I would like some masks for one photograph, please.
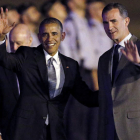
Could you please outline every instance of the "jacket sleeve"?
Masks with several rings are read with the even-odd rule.
[[[15,71],[20,68],[26,57],[25,53],[24,52],[24,47],[20,47],[16,52],[17,53],[8,53],[6,50],[6,46],[5,41],[4,43],[0,45],[0,65],[4,67],[13,71]]]
[[[76,74],[74,86],[72,94],[78,101],[86,106],[91,107],[98,107],[98,91],[94,91],[94,92],[90,90],[88,86],[86,84],[82,79],[80,75],[79,68],[79,66],[77,62],[75,63],[77,63],[76,66]]]

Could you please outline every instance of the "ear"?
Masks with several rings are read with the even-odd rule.
[[[38,38],[41,43],[42,41],[41,42],[41,37],[40,33],[36,34],[38,35]]]
[[[34,38],[30,37],[29,42],[29,46],[31,46],[33,39]]]
[[[125,25],[128,26],[130,22],[130,18],[128,17],[126,17],[125,20]]]
[[[63,32],[61,34],[61,40],[62,42],[65,38],[66,34],[67,33]]]

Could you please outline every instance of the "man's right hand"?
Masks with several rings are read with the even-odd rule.
[[[0,15],[0,41],[3,41],[7,33],[11,31],[10,30],[15,26],[15,23],[11,24],[13,25],[8,25],[8,10],[7,8],[5,14],[2,7],[1,6],[0,12],[1,10]]]

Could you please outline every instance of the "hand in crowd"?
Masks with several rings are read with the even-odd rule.
[[[125,49],[122,49],[121,51],[126,58],[130,61],[134,63],[140,63],[140,57],[138,51],[136,43],[135,45],[132,41],[129,41],[125,42]]]
[[[11,25],[8,24],[8,17],[7,19],[8,15],[8,10],[7,8],[5,14],[2,7],[1,8],[0,11],[1,9],[0,16],[0,41],[2,41],[5,37],[5,36],[15,25],[15,23],[14,23]]]

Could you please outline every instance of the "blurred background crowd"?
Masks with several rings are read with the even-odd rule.
[[[9,24],[12,24],[13,22],[26,24],[30,30],[33,38],[32,47],[37,47],[40,43],[37,36],[38,31],[38,27],[43,18],[50,17],[54,17],[60,20],[63,24],[63,29],[66,33],[66,37],[64,41],[60,45],[60,51],[61,53],[78,61],[80,68],[81,75],[83,79],[88,85],[92,90],[98,90],[97,72],[98,66],[98,60],[101,55],[106,51],[112,47],[112,42],[107,36],[103,28],[101,14],[103,9],[105,5],[112,1],[87,0],[48,0],[44,1],[40,0],[36,0],[28,2],[24,1],[10,1],[6,0],[0,2],[0,6],[4,8],[4,11],[7,7],[9,10],[8,18],[9,20]],[[97,140],[98,112],[98,108],[88,108],[84,106],[77,101],[71,96],[67,105],[67,107],[65,112],[65,116],[66,132],[68,136],[69,140]],[[132,17],[133,15],[132,8],[131,8],[134,3],[127,6],[126,2],[118,1],[114,1],[124,4],[130,12]],[[139,28],[135,29],[132,29],[132,33],[139,37],[138,30]],[[132,23],[134,28],[138,25],[138,20],[134,20],[136,25],[135,27],[133,21]],[[133,19],[137,19],[137,12],[133,18]],[[6,48],[10,53],[10,47]],[[134,9],[137,11],[137,5]],[[10,44],[11,43],[7,43],[7,47]],[[130,25],[130,31],[131,29],[131,23]]]

